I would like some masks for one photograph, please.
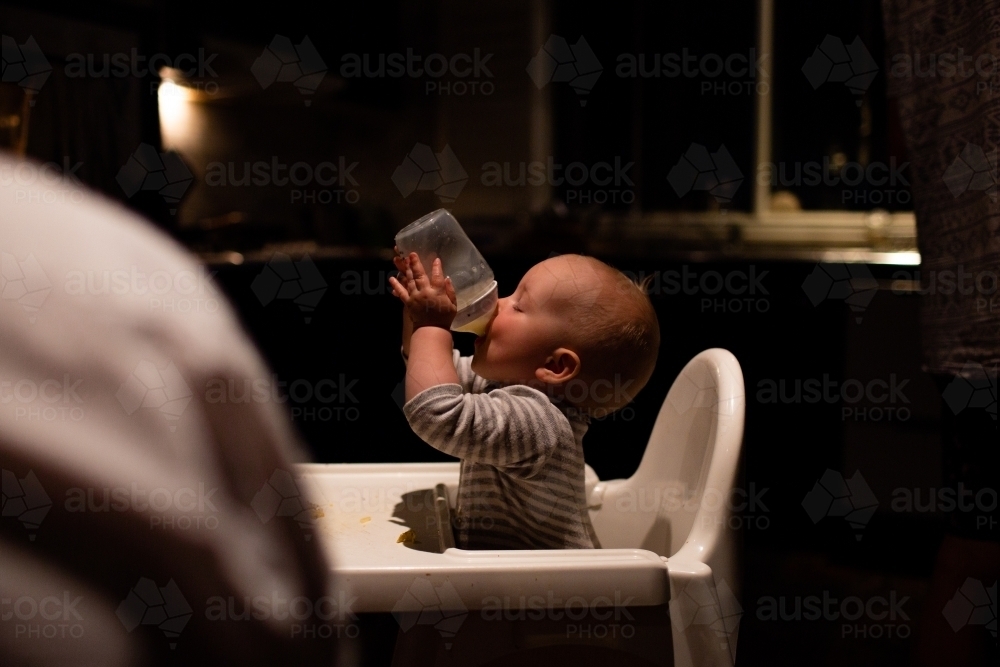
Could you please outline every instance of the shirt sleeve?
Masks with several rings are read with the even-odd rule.
[[[574,436],[569,421],[540,391],[521,385],[500,388],[484,393],[466,393],[459,384],[446,384],[425,389],[403,406],[404,414],[416,434],[436,449],[464,460],[492,465],[513,474],[528,478],[536,473],[560,440],[573,440]]]
[[[453,350],[453,360],[455,367],[463,392],[470,393],[480,393],[484,388],[486,381],[471,370],[472,356],[461,357],[458,350]]]

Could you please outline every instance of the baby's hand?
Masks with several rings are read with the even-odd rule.
[[[442,265],[439,258],[434,260],[430,276],[427,275],[416,253],[412,253],[407,257],[397,258],[396,263],[402,282],[390,276],[389,281],[392,286],[394,294],[402,301],[412,320],[415,329],[424,326],[436,326],[448,330],[457,312],[457,300],[451,280],[443,275]]]

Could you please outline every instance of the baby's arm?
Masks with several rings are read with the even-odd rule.
[[[453,360],[453,343],[450,331],[436,327],[420,327],[414,331],[411,340],[411,356],[407,364],[405,387],[405,400],[408,401],[426,389],[443,384],[460,384]]]
[[[514,386],[477,394],[462,392],[458,386],[441,385],[404,404],[404,413],[414,432],[426,442],[444,453],[466,460],[505,468],[508,472],[530,477],[560,442],[573,441],[574,437],[570,424],[542,393],[524,386]]]
[[[407,324],[404,316],[403,353],[408,358],[405,386],[405,400],[409,401],[415,396],[426,389],[443,384],[460,384],[453,360],[453,342],[450,327],[457,310],[455,294],[450,279],[444,277],[440,259],[435,259],[429,277],[415,252],[405,259],[405,272],[401,266],[401,277],[405,284],[394,278],[390,278],[394,293],[403,303],[412,325],[412,333],[407,337]]]

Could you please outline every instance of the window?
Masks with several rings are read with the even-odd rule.
[[[609,64],[584,107],[570,88],[554,91],[556,151],[565,161],[606,159],[606,155],[627,155],[638,175],[634,204],[601,205],[597,229],[613,245],[615,235],[651,249],[712,249],[779,255],[791,248],[818,258],[917,263],[908,165],[889,151],[884,38],[878,0],[851,0],[833,5],[779,0],[758,0],[756,7],[749,3],[631,3],[620,9],[630,19],[580,14],[571,3],[556,3],[554,30],[569,35],[585,34]],[[554,194],[571,207],[574,194],[565,187]]]

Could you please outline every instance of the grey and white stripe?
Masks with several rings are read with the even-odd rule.
[[[460,384],[437,385],[420,393],[404,405],[404,414],[416,434],[436,449],[461,459],[458,505],[454,518],[456,543],[462,549],[599,548],[599,544],[588,515],[585,490],[582,439],[589,426],[588,418],[568,413],[550,401],[544,393],[523,385],[503,385],[489,382],[471,371],[471,357],[460,357],[457,350],[453,353]]]

